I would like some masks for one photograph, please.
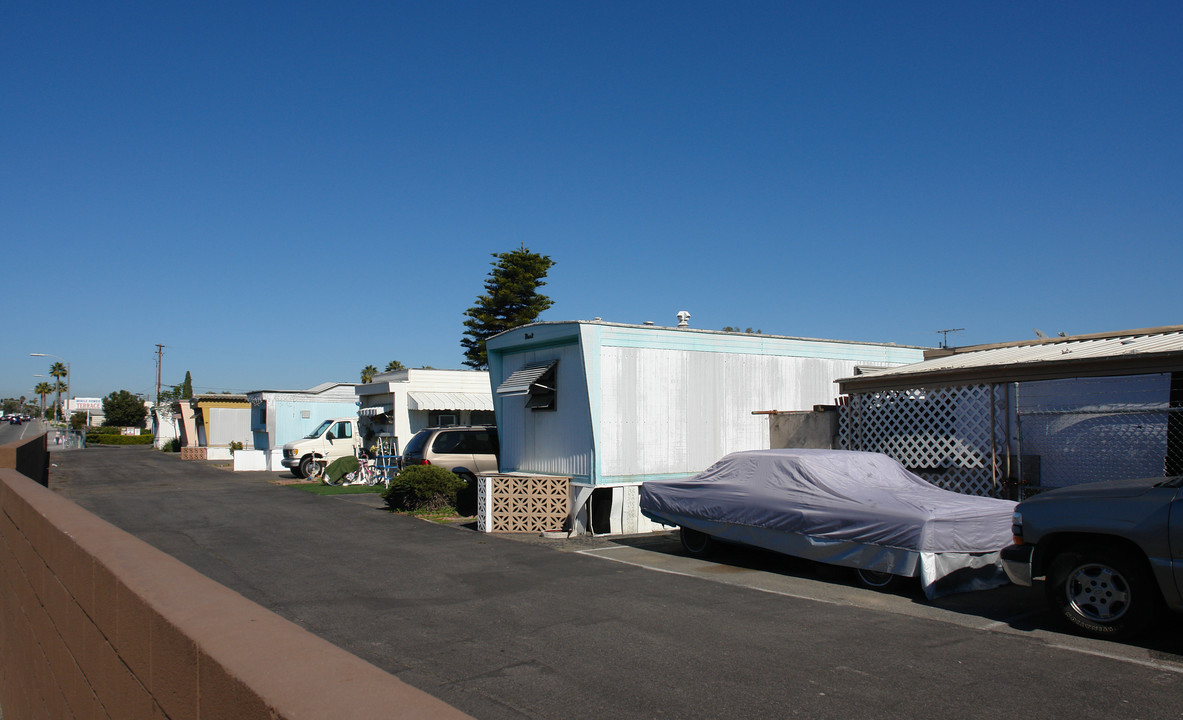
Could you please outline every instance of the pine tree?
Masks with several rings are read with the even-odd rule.
[[[191,399],[193,396],[193,388],[191,375],[189,371],[187,371],[181,388],[181,399]]]
[[[464,364],[475,369],[486,369],[488,365],[485,344],[487,338],[509,329],[530,323],[554,303],[536,290],[546,284],[543,280],[554,263],[548,256],[532,253],[523,244],[516,251],[491,254],[496,259],[484,285],[485,292],[477,297],[475,305],[466,311],[465,330],[461,343],[465,350]]]

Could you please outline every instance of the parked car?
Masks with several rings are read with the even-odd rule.
[[[457,426],[425,428],[414,435],[403,450],[402,461],[404,467],[414,465],[434,465],[446,468],[467,481],[474,481],[477,474],[484,473],[494,473],[498,471],[499,445],[496,425]]]
[[[428,428],[421,430],[412,437],[403,451],[402,460],[403,467],[418,465],[435,465],[450,470],[465,482],[465,488],[458,493],[456,509],[460,515],[474,515],[477,510],[476,476],[481,473],[496,473],[499,469],[499,442],[496,425],[456,426]]]
[[[303,478],[310,474],[313,462],[323,462],[327,464],[339,458],[353,455],[362,442],[356,417],[326,419],[314,430],[302,439],[287,443],[283,447],[283,456],[281,463],[285,468],[289,468],[295,476]]]
[[[1183,611],[1183,476],[1092,483],[1057,489],[1028,498],[1017,505],[1013,521],[1014,544],[1002,550],[1005,571],[1015,584],[1030,586],[1036,578],[1044,577],[1048,601],[1064,619],[1086,634],[1101,637],[1131,636],[1148,627],[1163,606],[1175,612]]]
[[[707,554],[716,540],[738,543],[855,569],[858,580],[868,587],[886,587],[898,577],[920,577],[927,596],[935,597],[937,581],[958,571],[981,569],[991,585],[1006,582],[998,560],[998,552],[1010,542],[1010,522],[1015,502],[967,495],[941,489],[920,478],[886,455],[866,452],[823,450],[763,450],[733,453],[693,478],[643,482],[640,495],[640,511],[656,523],[679,526],[682,546],[690,556]]]

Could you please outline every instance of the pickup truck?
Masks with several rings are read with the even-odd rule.
[[[309,477],[313,462],[321,462],[324,466],[339,458],[353,455],[362,442],[356,417],[326,419],[314,430],[302,439],[284,444],[281,463],[285,468],[289,468],[296,477]]]
[[[1183,613],[1183,476],[1091,483],[1049,491],[1026,499],[1016,506],[1012,529],[1015,543],[1000,551],[1006,573],[1015,584],[1031,586],[1034,579],[1044,577],[1048,601],[1061,616],[1082,632],[1099,637],[1127,637],[1147,628],[1162,608]]]

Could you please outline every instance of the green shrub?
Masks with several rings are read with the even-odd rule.
[[[141,435],[127,436],[119,434],[101,433],[88,433],[86,443],[91,444],[114,445],[152,445],[155,438],[151,435]]]
[[[390,487],[383,491],[382,496],[391,510],[437,510],[447,507],[454,507],[458,491],[465,487],[465,482],[450,471],[438,466],[418,465],[405,468],[391,481]]]
[[[180,438],[173,438],[167,442],[162,446],[161,450],[165,452],[175,453],[179,453],[181,449],[181,442]]]

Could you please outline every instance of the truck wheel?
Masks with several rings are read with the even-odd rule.
[[[682,547],[687,554],[694,557],[705,557],[712,553],[715,546],[715,542],[711,536],[705,533],[691,529],[686,527],[682,527],[679,534]]]
[[[303,457],[298,467],[300,477],[307,478],[313,474],[316,461],[312,454],[310,454]]]
[[[1052,561],[1048,574],[1046,590],[1050,604],[1068,621],[1087,634],[1105,638],[1128,637],[1145,628],[1154,617],[1157,603],[1156,589],[1143,564],[1130,554],[1099,545],[1086,545],[1063,552]]]

